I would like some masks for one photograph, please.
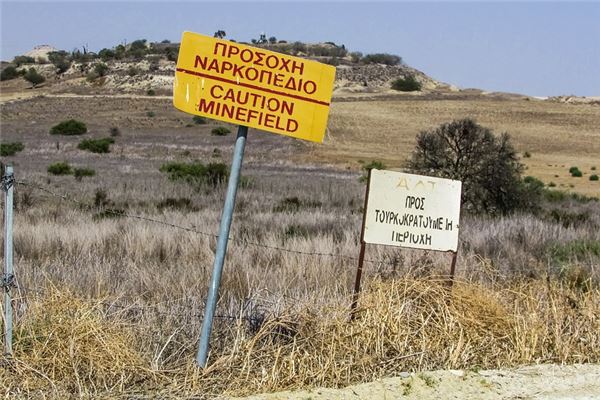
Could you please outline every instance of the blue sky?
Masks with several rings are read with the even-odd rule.
[[[541,96],[572,94],[583,96],[600,96],[600,3],[565,2],[561,3],[529,2],[498,3],[486,2],[452,3],[368,2],[222,2],[216,3],[194,2],[54,2],[6,1],[1,2],[1,58],[7,61],[39,44],[49,44],[68,51],[86,44],[94,51],[142,38],[154,41],[166,39],[178,41],[182,31],[187,30],[210,34],[219,29],[226,30],[228,38],[247,41],[264,31],[267,35],[290,41],[332,41],[362,53],[385,52],[398,54],[409,64],[437,79],[465,88],[473,87],[487,90],[513,92]]]

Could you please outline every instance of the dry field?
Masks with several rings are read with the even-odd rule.
[[[356,322],[348,323],[347,314],[358,248],[364,186],[358,182],[360,160],[379,159],[394,167],[401,166],[412,148],[416,132],[456,117],[469,116],[494,129],[511,132],[519,151],[532,153],[526,160],[531,175],[595,196],[600,185],[587,179],[599,152],[600,107],[497,99],[418,100],[404,96],[385,101],[335,101],[328,137],[321,147],[266,133],[250,132],[243,174],[248,180],[239,193],[224,274],[210,364],[206,371],[195,370],[193,361],[225,188],[198,187],[170,181],[158,168],[167,161],[230,161],[234,135],[212,137],[210,130],[219,124],[193,125],[191,117],[174,110],[168,98],[87,98],[50,96],[2,104],[2,141],[22,141],[26,149],[11,158],[16,172],[15,266],[17,280],[15,358],[0,361],[0,391],[6,398],[91,397],[142,398],[149,396],[176,398],[239,395],[322,386],[338,387],[395,375],[405,371],[494,368],[541,363],[596,363],[600,361],[600,269],[600,203],[566,198],[545,204],[540,215],[515,215],[493,219],[463,216],[457,282],[451,291],[445,281],[450,255],[370,246],[367,253],[365,288]],[[88,137],[107,137],[112,126],[122,131],[109,154],[93,154],[76,149],[81,137],[49,136],[49,127],[69,117],[88,122]],[[71,176],[50,176],[45,169],[51,163],[64,160],[96,169],[96,176],[77,181]],[[586,173],[582,178],[567,177],[571,162]],[[104,213],[105,209],[122,210],[125,216]]]
[[[588,181],[593,167],[600,168],[600,106],[596,104],[586,105],[576,105],[536,100],[490,99],[483,97],[464,100],[421,100],[413,97],[394,101],[362,101],[333,103],[329,133],[323,146],[314,146],[310,160],[355,165],[358,160],[368,161],[378,159],[393,167],[401,167],[414,148],[416,133],[422,130],[434,128],[445,122],[460,118],[471,117],[484,126],[491,128],[497,133],[509,132],[517,151],[521,153],[529,152],[532,157],[521,159],[529,169],[525,173],[537,177],[547,184],[553,182],[560,188],[598,197],[600,193],[600,183]],[[572,178],[568,171],[571,166],[577,166],[585,174],[580,178]]]

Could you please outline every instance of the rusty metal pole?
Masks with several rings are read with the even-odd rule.
[[[451,263],[450,272],[450,276],[448,284],[449,284],[450,288],[452,288],[454,282],[455,272],[456,263],[457,259],[457,255],[458,251],[453,251],[452,254],[453,254]]]
[[[359,255],[358,265],[355,280],[353,296],[350,315],[350,320],[354,320],[359,298],[364,258],[366,248],[366,244],[364,240],[364,235],[369,192],[370,186],[371,174],[371,170],[369,170],[364,200],[363,218],[361,230],[361,234],[360,241],[361,245]]]

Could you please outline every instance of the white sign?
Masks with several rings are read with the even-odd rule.
[[[462,185],[460,181],[381,170],[372,169],[364,227],[363,240],[367,243],[443,251],[456,251],[458,243],[459,223]]]

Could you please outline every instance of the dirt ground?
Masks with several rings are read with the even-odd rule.
[[[537,365],[508,370],[454,371],[440,371],[406,374],[404,376],[384,379],[341,389],[331,389],[321,388],[305,391],[275,393],[258,395],[244,398],[248,400],[346,400],[369,399],[373,400],[412,399],[432,400],[437,399],[493,400],[508,399],[571,400],[594,400],[600,398],[600,365],[587,364],[562,366],[556,365]]]

